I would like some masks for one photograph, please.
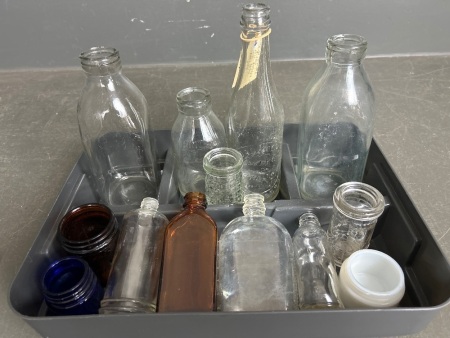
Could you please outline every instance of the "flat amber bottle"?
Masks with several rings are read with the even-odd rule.
[[[172,219],[166,229],[164,249],[161,285],[158,306],[158,312],[193,311],[213,311],[215,303],[215,265],[217,242],[217,228],[215,222],[205,211],[207,204],[205,194],[198,192],[188,192],[184,198],[183,210]]]

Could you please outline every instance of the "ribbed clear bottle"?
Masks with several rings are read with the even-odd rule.
[[[216,148],[208,152],[203,159],[203,165],[205,172],[205,187],[208,204],[225,204],[238,203],[242,202],[242,170],[243,160],[242,156],[237,150],[230,148],[223,147],[221,148]]]
[[[217,311],[264,311],[293,310],[297,308],[297,294],[295,285],[293,259],[293,250],[291,237],[283,225],[273,218],[265,216],[264,196],[258,194],[249,194],[244,197],[243,216],[236,218],[227,224],[220,237],[217,258]]]
[[[237,150],[242,154],[244,160],[243,171],[243,194],[256,193],[262,194],[266,202],[274,200],[278,195],[280,183],[284,118],[284,111],[276,90],[271,71],[270,57],[269,36],[271,32],[270,25],[270,7],[260,3],[251,3],[243,6],[241,20],[242,34],[241,32],[242,48],[233,86],[233,90],[228,115],[228,146]]]

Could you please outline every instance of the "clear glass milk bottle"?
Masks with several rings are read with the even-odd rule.
[[[133,209],[139,206],[144,197],[157,197],[159,180],[159,170],[156,159],[152,129],[149,123],[148,109],[146,99],[140,91],[128,78],[123,75],[119,53],[115,48],[95,47],[80,54],[81,65],[87,76],[78,104],[78,121],[82,142],[89,161],[89,168],[102,202],[113,208],[124,206]]]
[[[279,192],[281,165],[284,112],[282,105],[279,100],[274,83],[272,79],[269,50],[270,20],[270,9],[268,5],[251,3],[243,6],[241,21],[242,34],[241,32],[242,49],[233,85],[233,90],[228,115],[228,131],[229,147],[236,149],[242,154],[244,160],[243,171],[243,188],[244,194],[253,193],[261,193],[267,202],[274,200]]]
[[[214,113],[212,109],[210,93],[207,89],[195,87],[189,87],[178,92],[177,97],[178,115],[171,130],[171,137],[173,149],[173,154],[175,162],[175,174],[176,180],[181,196],[189,192],[200,192],[205,193],[205,172],[203,168],[203,159],[206,153],[214,148],[226,146],[226,137],[223,125]]]
[[[293,250],[291,238],[284,225],[273,218],[265,216],[264,196],[258,194],[249,194],[244,197],[243,216],[236,218],[227,224],[220,237],[217,256],[217,311],[261,311],[294,310],[297,306],[297,295],[295,285],[293,267]]]
[[[356,35],[343,34],[333,36],[327,40],[326,63],[309,84],[305,92],[302,109],[299,130],[297,178],[302,197],[308,199],[331,198],[335,190],[340,184],[350,181],[361,181],[372,137],[374,122],[374,95],[371,84],[362,64],[367,48],[367,42],[363,37]]]

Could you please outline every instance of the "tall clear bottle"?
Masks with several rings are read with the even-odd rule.
[[[317,217],[312,213],[305,213],[299,219],[299,227],[296,231],[293,237],[293,242],[295,257],[297,283],[299,298],[299,309],[322,309],[343,308],[339,295],[338,276],[334,267],[333,260],[328,241],[326,232],[322,228]]]
[[[194,191],[205,193],[205,172],[203,168],[203,157],[209,151],[215,148],[226,146],[226,135],[223,125],[214,113],[212,109],[210,93],[207,89],[194,87],[190,87],[179,91],[176,98],[179,113],[175,121],[171,131],[171,135],[175,165],[175,174],[177,183],[181,196]]]
[[[253,193],[259,193],[263,195],[266,202],[274,200],[279,192],[284,118],[284,111],[272,79],[269,50],[270,21],[270,7],[260,3],[251,3],[243,6],[241,21],[242,34],[241,32],[242,48],[233,86],[233,90],[228,115],[228,131],[229,146],[241,152],[244,158],[243,173],[243,186],[244,194]]]
[[[297,295],[294,278],[293,253],[292,239],[283,224],[272,218],[265,215],[264,197],[259,194],[249,194],[244,197],[243,216],[236,218],[227,224],[220,237],[217,256],[217,311],[262,311],[293,310],[297,308]]]
[[[217,241],[217,230],[216,223],[206,212],[206,198],[203,193],[191,192],[184,196],[184,210],[172,218],[166,230],[163,255],[163,260],[161,286],[159,297],[158,312],[191,311],[213,311],[215,306],[215,280],[216,276],[215,269]]]
[[[100,312],[108,314],[115,313],[147,313],[156,311],[165,231],[166,227],[169,222],[166,216],[158,211],[159,204],[157,199],[149,197],[142,200],[140,208],[127,212],[124,217],[113,263],[113,267],[110,275],[102,302]]]
[[[340,184],[350,181],[361,181],[372,137],[374,124],[374,95],[371,84],[362,64],[367,48],[367,42],[363,37],[356,35],[343,34],[333,36],[327,40],[326,57],[326,63],[311,81],[305,92],[299,129],[298,157],[297,178],[302,197],[308,199],[331,198],[335,190]]]
[[[102,202],[114,209],[125,206],[131,209],[138,207],[145,196],[158,197],[159,171],[156,159],[152,129],[149,123],[148,109],[145,97],[131,81],[123,75],[119,53],[115,48],[94,47],[80,55],[81,65],[87,76],[78,104],[78,119],[80,134],[84,148],[89,160],[89,167]]]

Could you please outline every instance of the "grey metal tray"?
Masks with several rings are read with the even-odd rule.
[[[9,297],[10,306],[19,316],[44,337],[181,337],[262,337],[291,337],[296,336],[319,337],[379,337],[411,334],[423,330],[442,308],[450,304],[450,266],[375,142],[372,142],[364,177],[365,182],[377,188],[386,197],[387,205],[376,227],[371,246],[390,255],[402,266],[406,281],[406,293],[398,308],[380,309],[313,310],[307,311],[224,313],[169,313],[114,315],[96,315],[55,317],[45,316],[45,307],[39,286],[39,281],[46,266],[64,254],[55,237],[58,222],[67,211],[76,206],[98,200],[83,169],[86,159],[82,156],[72,171],[11,286]],[[298,225],[298,217],[307,210],[317,214],[324,228],[328,226],[332,208],[331,200],[308,202],[301,199],[295,182],[294,170],[296,147],[296,125],[285,125],[281,193],[274,202],[266,204],[267,214],[282,222],[292,235]],[[180,198],[174,185],[168,140],[170,139],[168,131],[158,131],[157,136],[158,153],[163,171],[159,197],[160,210],[170,218],[181,209]],[[220,232],[231,219],[241,215],[241,205],[209,206],[207,210],[216,221]],[[113,210],[120,220],[126,210]]]

